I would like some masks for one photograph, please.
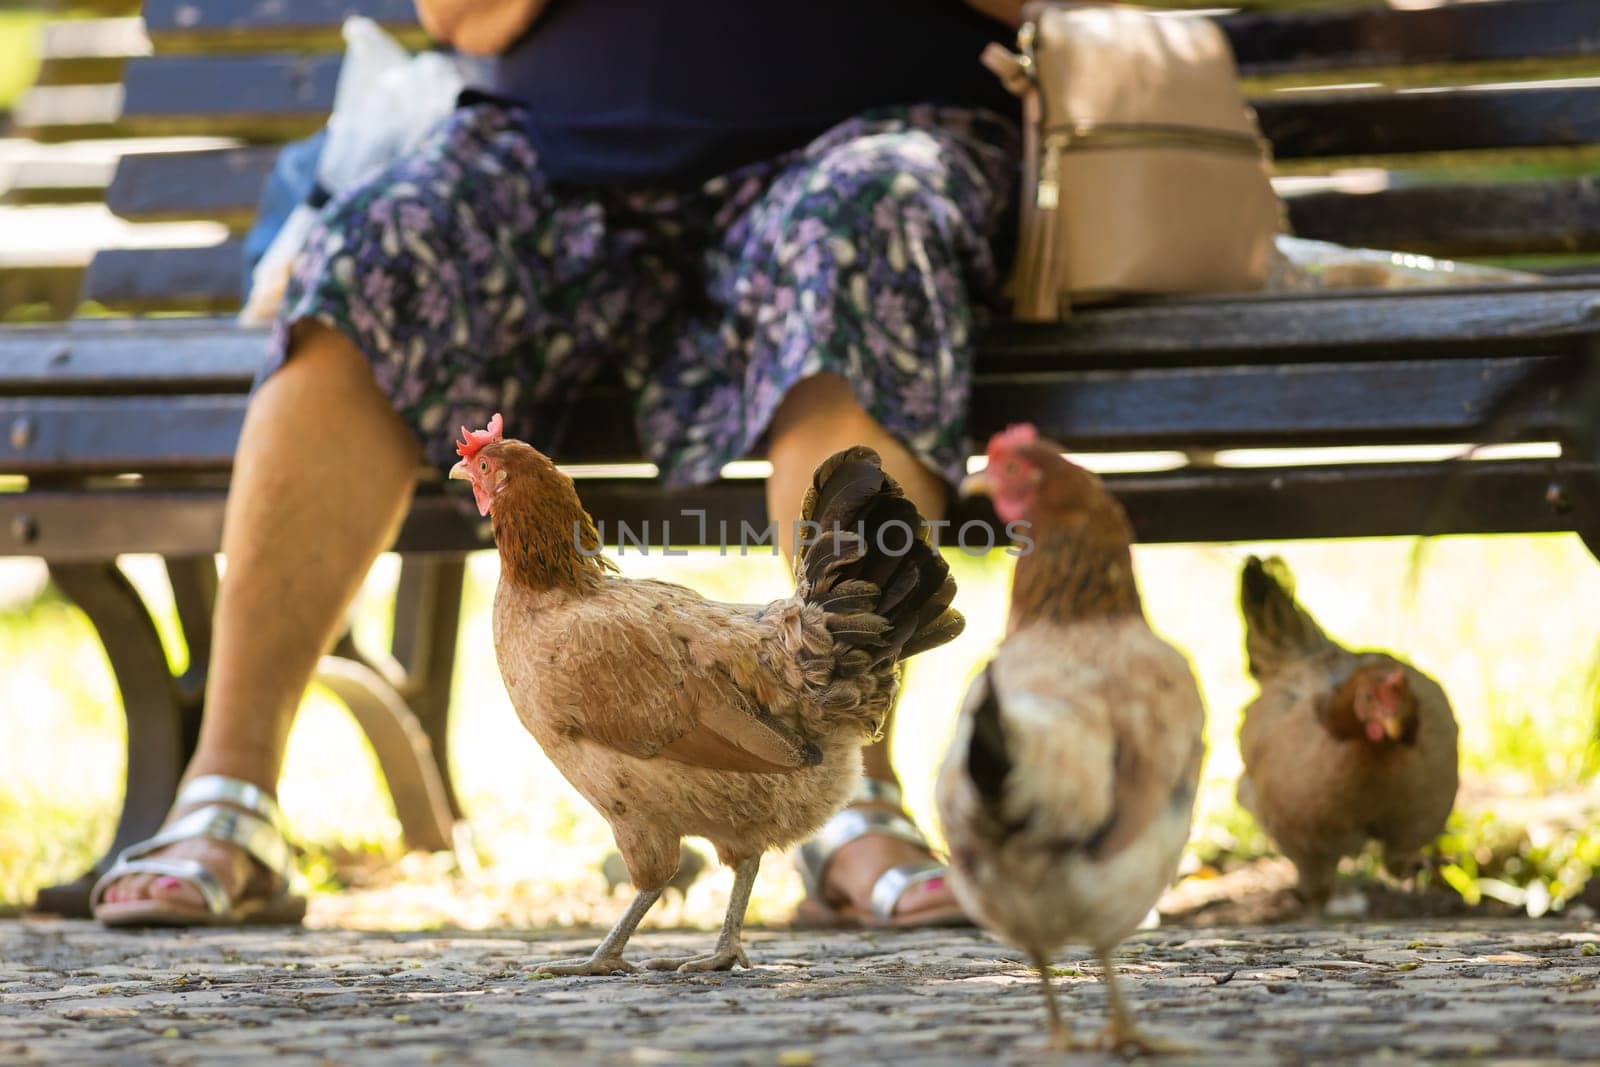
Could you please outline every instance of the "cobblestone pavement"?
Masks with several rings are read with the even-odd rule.
[[[1042,1014],[1036,986],[1014,952],[973,932],[751,934],[752,970],[709,976],[648,975],[598,979],[535,979],[531,963],[586,948],[588,941],[536,941],[520,935],[378,935],[348,931],[250,930],[114,933],[83,922],[0,921],[0,1063],[238,1063],[520,1063],[559,1059],[586,1063],[919,1064],[1057,1059],[1043,1050]],[[1600,1061],[1600,926],[1523,921],[1151,931],[1127,944],[1118,964],[1135,1005],[1151,1031],[1191,1046],[1185,1062],[1241,1064],[1355,1060]],[[1057,983],[1077,1030],[1086,1036],[1100,1024],[1105,998],[1093,965],[1076,950],[1059,961]],[[698,950],[714,935],[688,932],[641,934],[630,956]]]

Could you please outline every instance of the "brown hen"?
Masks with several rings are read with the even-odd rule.
[[[679,867],[681,838],[703,836],[736,875],[717,949],[704,956],[647,962],[654,969],[720,970],[748,962],[740,940],[744,912],[763,852],[800,842],[844,804],[861,772],[860,747],[878,732],[894,698],[900,661],[958,635],[963,620],[950,606],[956,586],[918,514],[869,448],[848,448],[821,464],[804,503],[795,595],[759,606],[718,603],[676,584],[620,578],[600,551],[599,536],[569,477],[527,443],[501,438],[499,415],[486,431],[465,432],[451,476],[470,480],[481,512],[490,515],[503,569],[493,608],[495,646],[504,681],[519,717],[561,773],[607,819],[638,895],[589,959],[541,965],[543,973],[596,975],[633,971],[621,955],[626,942]]]
[[[1087,942],[1099,956],[1112,1010],[1103,1042],[1120,1049],[1160,1050],[1161,1044],[1138,1034],[1120,994],[1111,953],[1138,926],[1174,877],[1188,835],[1203,751],[1203,706],[1191,669],[1183,656],[1151,631],[1145,619],[1132,567],[1129,524],[1120,506],[1094,475],[1061,457],[1061,449],[1022,425],[997,436],[989,446],[987,471],[964,486],[987,493],[1023,547],[1016,565],[1008,631],[993,661],[972,686],[937,785],[939,808],[951,854],[952,885],[963,906],[986,927],[1023,950],[1039,970],[1055,1047],[1072,1045],[1050,985],[1050,957],[1068,941]]]
[[[1353,652],[1333,642],[1294,596],[1291,576],[1281,560],[1248,559],[1241,576],[1241,599],[1250,671],[1260,685],[1260,695],[1245,709],[1239,742],[1245,768],[1238,787],[1239,799],[1297,868],[1299,893],[1312,909],[1322,909],[1331,894],[1340,858],[1360,852],[1371,838],[1382,844],[1386,866],[1399,877],[1416,869],[1420,851],[1442,832],[1457,792],[1457,726],[1446,694],[1434,680],[1386,652]]]

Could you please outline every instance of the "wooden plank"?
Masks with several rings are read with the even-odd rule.
[[[143,222],[200,219],[219,221],[234,229],[244,230],[253,222],[264,183],[273,168],[279,149],[275,146],[252,146],[240,148],[186,152],[135,153],[123,156],[117,165],[115,177],[106,195],[107,207],[124,219]]]
[[[1085,311],[1063,325],[997,324],[983,341],[983,367],[991,373],[1025,373],[1069,367],[1085,370],[1113,370],[1141,367],[1266,364],[1326,360],[1332,352],[1367,362],[1424,355],[1556,354],[1582,351],[1600,329],[1600,278],[1534,287],[1480,290],[1452,289],[1178,301]],[[75,354],[71,367],[95,366],[96,354],[126,340],[128,356],[107,356],[103,374],[136,373],[135,366],[117,361],[168,358],[178,366],[225,351],[242,367],[261,349],[261,331],[241,329],[227,319],[80,322],[66,328],[0,330],[0,366],[24,365],[32,349],[51,351],[65,343]]]
[[[1549,357],[1532,357],[1206,368],[981,375],[974,389],[970,417],[977,440],[1017,421],[1032,422],[1073,449],[1118,451],[1202,446],[1352,444],[1473,440],[1492,402],[1517,381],[1544,365]],[[1530,414],[1529,433],[1560,424],[1554,398],[1546,396],[1544,408]]]
[[[240,305],[239,286],[243,272],[241,242],[229,241],[214,246],[176,249],[109,249],[99,252],[91,262],[84,281],[83,297],[112,309],[145,311],[150,310],[228,311]]]
[[[1590,0],[1508,0],[1415,10],[1343,5],[1334,10],[1251,11],[1220,18],[1246,76],[1260,77],[1287,73],[1458,62],[1477,63],[1531,59],[1548,61],[1600,55],[1600,18]],[[393,29],[420,35],[410,0],[152,0],[144,6],[149,32],[165,53],[235,50],[337,50],[339,25],[347,14],[364,14]]]
[[[272,54],[256,56],[158,56],[129,61],[125,75],[126,101],[123,112],[123,127],[135,135],[205,132],[248,139],[275,139],[316,128],[331,107],[341,57]]]
[[[1493,149],[1584,146],[1600,142],[1600,85],[1588,84],[1554,87],[1534,83],[1528,87],[1384,92],[1325,92],[1282,95],[1253,101],[1264,133],[1273,143],[1275,155],[1282,159],[1382,156]]]
[[[1106,479],[1129,512],[1140,542],[1151,543],[1466,533],[1520,533],[1570,530],[1600,514],[1596,468],[1565,461],[1505,461],[1499,462],[1351,465],[1240,470],[1208,469],[1111,476]],[[216,552],[220,540],[225,488],[190,489],[40,490],[0,495],[0,555],[39,555],[61,562],[95,561],[126,551],[174,556]],[[637,531],[648,521],[655,538],[666,520],[678,545],[697,541],[703,514],[708,541],[716,542],[723,527],[736,545],[741,521],[758,530],[765,527],[764,485],[758,480],[725,483],[674,493],[651,481],[583,480],[579,489],[587,508],[607,525],[607,543],[614,545],[619,522]],[[463,493],[434,491],[425,486],[419,493],[394,548],[408,552],[454,552],[490,546],[488,531]],[[993,522],[992,513],[983,502],[958,503],[953,522]],[[1564,507],[1551,505],[1551,487],[1560,486]],[[979,548],[985,540],[974,530],[966,544]]]
[[[148,0],[144,5],[144,23],[162,53],[211,53],[234,50],[259,52],[272,50],[337,51],[342,49],[340,29],[345,18],[354,14],[372,18],[409,45],[421,46],[426,38],[417,22],[414,0]]]
[[[1375,293],[1331,292],[1309,296],[1242,297],[1212,300],[1174,300],[1081,312],[1066,324],[1045,326],[1002,324],[993,329],[983,345],[988,358],[1008,370],[1048,369],[1055,366],[1178,366],[1231,360],[1246,363],[1324,359],[1333,351],[1370,360],[1426,353],[1554,352],[1576,350],[1600,329],[1600,280],[1588,278],[1557,286],[1387,291]]]
[[[1450,257],[1580,253],[1600,250],[1600,181],[1588,177],[1558,181],[1459,185],[1436,185],[1391,189],[1369,194],[1319,193],[1289,198],[1287,206],[1293,231],[1298,235],[1360,247],[1390,248]]]
[[[1517,381],[1546,367],[1549,357],[1270,366],[978,375],[970,417],[977,440],[1016,421],[1030,421],[1072,449],[1116,451],[1202,446],[1367,444],[1474,440],[1492,404]],[[247,399],[240,394],[211,395],[41,396],[0,397],[0,427],[8,428],[0,449],[0,471],[15,473],[219,470],[228,468]],[[593,389],[574,403],[569,432],[556,443],[537,441],[565,462],[636,462],[641,452],[632,434],[631,405],[619,389]],[[1559,397],[1546,394],[1530,405],[1519,425],[1529,437],[1560,427]]]
[[[265,331],[240,329],[225,320],[198,319],[136,320],[82,320],[59,327],[2,329],[0,337],[0,396],[87,394],[242,393],[248,390],[260,365],[266,341]]]
[[[1600,142],[1600,85],[1586,84],[1540,87],[1383,92],[1326,92],[1276,95],[1254,101],[1264,130],[1280,159],[1375,156],[1487,149],[1582,146]],[[138,135],[209,134],[263,141],[301,135],[317,128],[331,105],[339,61],[337,56],[271,54],[250,56],[158,56],[128,60],[121,124],[125,132]]]
[[[1360,247],[1391,248],[1452,257],[1565,254],[1600,250],[1600,181],[1588,177],[1555,181],[1420,186],[1360,194],[1333,192],[1294,196],[1287,201],[1292,227],[1298,235]],[[114,212],[129,221],[214,220],[241,231],[253,222],[262,186],[276,159],[276,147],[254,146],[240,149],[125,155],[105,199]],[[40,182],[42,190],[63,187],[67,182]]]
[[[1334,69],[1412,65],[1600,56],[1600,9],[1590,0],[1508,0],[1403,10],[1388,9],[1328,10],[1282,13],[1245,12],[1219,19],[1231,42],[1242,73],[1251,76]]]

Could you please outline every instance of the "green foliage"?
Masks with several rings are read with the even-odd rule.
[[[1519,825],[1490,812],[1453,815],[1446,833],[1435,843],[1439,877],[1472,906],[1486,897],[1520,909],[1535,917],[1561,909],[1581,892],[1600,866],[1600,829],[1596,826],[1593,809],[1586,813],[1579,811],[1576,825],[1555,826],[1539,823]]]
[[[1399,539],[1272,546],[1295,567],[1302,592],[1332,634],[1359,646],[1395,648],[1444,682],[1462,724],[1463,790],[1460,809],[1422,882],[1471,900],[1535,911],[1564,908],[1600,864],[1600,819],[1583,792],[1597,765],[1595,675],[1600,569],[1571,537],[1444,538],[1428,545],[1414,586],[1412,542]],[[398,825],[371,752],[349,715],[328,694],[313,688],[293,729],[281,796],[298,844],[307,846],[300,884],[310,890],[358,897],[378,871],[426,897],[428,907],[371,920],[371,925],[428,925],[445,906],[457,925],[608,922],[616,916],[596,866],[612,845],[607,827],[549,765],[508,706],[495,661],[488,608],[498,570],[492,553],[470,559],[453,705],[452,755],[483,866],[465,886],[402,855]],[[0,560],[0,770],[0,907],[29,900],[38,887],[78,875],[108,843],[121,799],[123,727],[110,669],[83,615],[43,583],[37,564]],[[1201,865],[1221,871],[1272,854],[1271,842],[1233,800],[1239,712],[1256,690],[1244,673],[1235,604],[1239,563],[1252,546],[1138,548],[1135,561],[1152,623],[1190,656],[1208,703],[1207,762],[1190,856]],[[1011,559],[996,553],[982,560],[952,555],[969,629],[953,646],[911,664],[893,753],[916,821],[936,836],[932,770],[943,753],[961,694],[1003,631]],[[625,559],[628,574],[683,582],[716,596],[748,602],[782,594],[788,581],[782,562],[765,556],[740,561],[694,551],[686,558]],[[358,638],[376,647],[387,641],[398,561],[385,557],[363,590],[354,611]],[[186,659],[168,588],[154,562],[131,557],[123,566],[152,605],[174,668]],[[786,863],[766,864],[752,905],[752,922],[783,922],[800,892]],[[669,921],[715,923],[726,887],[710,874]],[[1382,878],[1370,857],[1357,867],[1365,877]]]
[[[35,79],[38,67],[37,51],[39,34],[45,18],[40,12],[26,11],[0,11],[0,109],[10,108]]]

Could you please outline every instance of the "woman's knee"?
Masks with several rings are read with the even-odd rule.
[[[959,207],[952,192],[948,148],[924,130],[866,135],[835,147],[815,160],[792,211],[795,221],[818,220],[832,232],[874,233],[917,226],[937,237],[947,233],[950,223],[959,221]]]
[[[801,380],[787,391],[774,414],[769,431],[770,447],[775,452],[784,452],[786,444],[797,438],[820,434],[836,440],[859,439],[868,431],[878,429],[876,422],[859,401],[852,387],[841,375],[821,372]]]

